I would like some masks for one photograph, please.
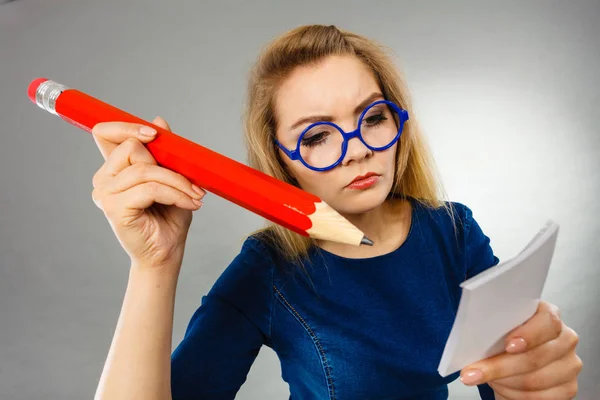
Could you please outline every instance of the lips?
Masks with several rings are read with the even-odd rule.
[[[361,190],[366,190],[370,188],[378,182],[380,178],[380,174],[370,173],[365,175],[356,177],[354,181],[346,186],[347,189],[358,190],[363,191]]]
[[[374,173],[376,172],[367,172],[366,174],[357,176],[357,177],[352,180],[346,187],[350,186],[357,182],[359,182],[374,176],[379,176],[381,175]]]
[[[350,183],[349,185],[355,182],[366,179],[372,176],[378,176],[380,175],[373,172],[370,172],[364,175],[355,177]]]

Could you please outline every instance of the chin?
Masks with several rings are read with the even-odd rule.
[[[352,191],[355,193],[345,193],[328,204],[342,214],[361,214],[377,208],[385,202],[392,187],[376,187],[362,191]]]

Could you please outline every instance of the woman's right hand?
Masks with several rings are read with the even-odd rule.
[[[200,208],[205,191],[195,186],[185,177],[168,169],[158,166],[156,161],[144,145],[154,139],[155,135],[144,135],[148,128],[138,124],[119,122],[98,123],[91,132],[104,158],[105,162],[94,176],[92,197],[96,205],[102,209],[119,241],[130,257],[134,267],[141,268],[165,269],[177,273],[183,257],[186,238],[192,218],[192,211]],[[158,116],[152,123],[170,131],[169,125]]]

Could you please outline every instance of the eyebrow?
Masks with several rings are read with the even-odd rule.
[[[324,121],[325,122],[332,122],[334,118],[329,115],[316,115],[299,118],[290,128],[290,130],[293,130],[299,126],[306,123],[312,123]],[[378,99],[384,99],[383,94],[378,92],[373,92],[355,108],[354,113],[356,115],[358,114],[371,103]]]

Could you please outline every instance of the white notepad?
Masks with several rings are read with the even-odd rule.
[[[505,349],[504,339],[508,333],[531,318],[536,312],[554,252],[559,226],[550,219],[541,230],[517,256],[483,272],[461,284],[462,294],[457,314],[443,353],[438,369],[439,374],[444,377],[459,371],[465,367],[486,358],[502,353]]]

